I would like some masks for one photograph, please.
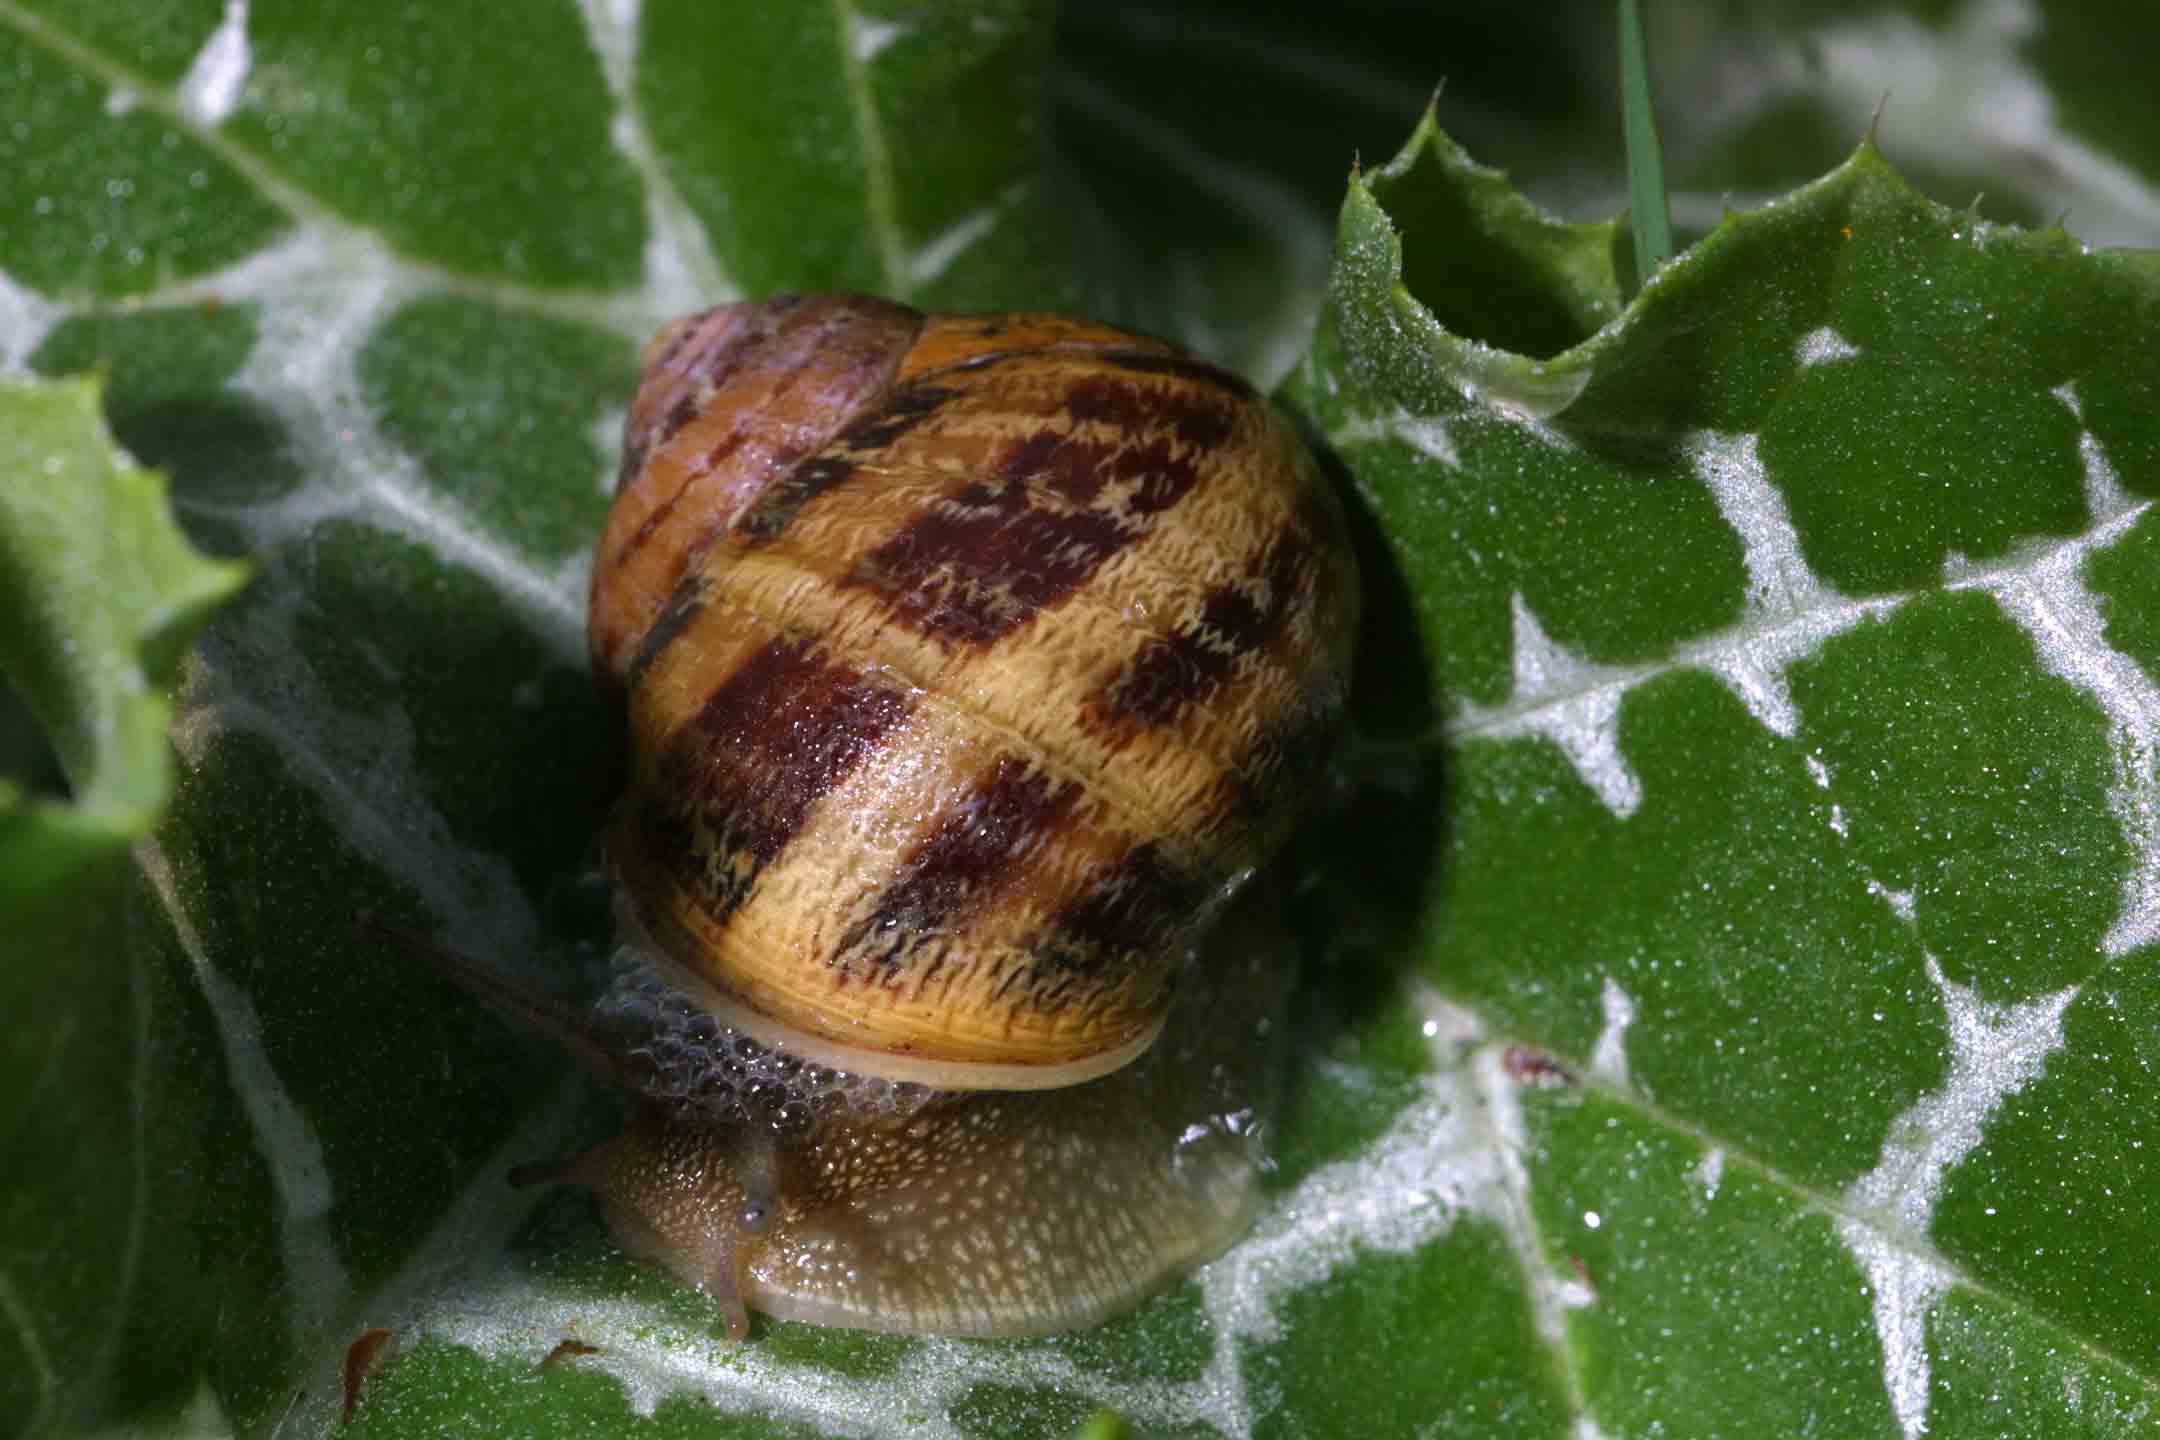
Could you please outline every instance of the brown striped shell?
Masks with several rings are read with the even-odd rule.
[[[833,294],[726,306],[681,320],[654,340],[629,418],[619,491],[595,559],[590,642],[602,687],[626,702],[633,774],[606,841],[626,934],[614,986],[589,1013],[425,942],[410,945],[487,1001],[554,1035],[588,1068],[637,1098],[622,1134],[523,1177],[591,1187],[619,1244],[713,1296],[738,1336],[752,1313],[873,1330],[987,1336],[1068,1330],[1125,1311],[1231,1244],[1251,1219],[1277,1090],[1294,956],[1276,912],[1280,886],[1238,884],[1276,850],[1342,709],[1357,583],[1338,504],[1287,423],[1238,379],[1164,345],[1085,322],[1039,316],[931,317],[879,300]]]
[[[1338,504],[1290,425],[1242,381],[1166,345],[1086,322],[1044,316],[934,317],[866,296],[812,295],[724,306],[679,320],[653,341],[629,416],[619,491],[595,556],[590,636],[598,676],[628,702],[632,778],[606,843],[627,924],[725,1024],[822,1066],[956,1090],[1065,1087],[1124,1066],[1156,1039],[1186,957],[1237,886],[1276,850],[1340,715],[1355,619],[1357,582]]]

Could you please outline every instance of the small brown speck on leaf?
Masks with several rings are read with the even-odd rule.
[[[1545,1089],[1562,1088],[1574,1084],[1574,1076],[1547,1052],[1533,1046],[1509,1046],[1502,1056],[1505,1071],[1510,1078],[1526,1088]]]
[[[557,1344],[540,1363],[539,1368],[543,1370],[551,1369],[576,1358],[599,1353],[599,1348],[572,1338],[566,1338]]]
[[[364,1387],[389,1359],[394,1340],[393,1331],[376,1326],[365,1331],[348,1347],[343,1368],[343,1421],[348,1424],[353,1420],[361,1399]]]

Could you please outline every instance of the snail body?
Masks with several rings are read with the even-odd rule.
[[[811,295],[724,306],[676,321],[652,341],[628,419],[618,493],[595,555],[589,630],[596,676],[626,710],[631,775],[604,844],[626,942],[642,958],[579,1042],[642,1101],[622,1136],[531,1177],[590,1185],[620,1242],[722,1299],[739,1334],[751,1311],[859,1328],[976,1335],[1043,1333],[1104,1319],[1224,1248],[1250,1218],[1291,963],[1262,895],[1233,903],[1240,886],[1278,850],[1339,722],[1356,614],[1356,576],[1338,503],[1290,425],[1242,381],[1164,344],[1086,322],[1041,316],[932,316],[862,296]]]
[[[1086,1327],[1121,1313],[1227,1247],[1250,1223],[1264,1160],[1263,1118],[1275,1108],[1287,1028],[1278,1023],[1295,959],[1263,896],[1241,897],[1217,928],[1210,964],[1196,965],[1155,1046],[1129,1066],[1094,1081],[1047,1091],[942,1091],[792,1063],[738,1033],[701,1027],[702,1009],[633,969],[638,1003],[602,1005],[602,1021],[637,1030],[637,1044],[624,1052],[641,1098],[622,1133],[571,1159],[514,1177],[589,1186],[617,1243],[722,1303],[734,1335],[748,1334],[748,1313],[862,1330],[973,1336],[1038,1335]]]

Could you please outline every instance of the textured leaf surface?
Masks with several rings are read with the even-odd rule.
[[[1610,227],[1555,223],[1431,134],[1336,212],[1350,155],[1391,149],[1440,77],[1477,146],[1588,213],[1617,164],[1606,45],[1574,10],[1111,6],[715,6],[654,0],[402,9],[0,0],[0,59],[19,103],[1,145],[0,363],[51,375],[102,371],[119,441],[164,471],[191,540],[262,571],[183,668],[172,734],[185,774],[166,824],[89,899],[46,885],[56,920],[8,977],[70,1051],[9,1050],[6,1125],[49,1158],[6,1169],[0,1296],[0,1409],[42,1432],[323,1433],[338,1424],[349,1344],[390,1330],[351,1433],[1071,1434],[1108,1405],[1146,1434],[1707,1434],[1814,1413],[1824,1433],[1944,1433],[2031,1417],[2025,1431],[2130,1435],[2152,1415],[2149,1173],[2156,995],[2142,940],[2152,886],[2153,579],[2149,263],[1970,225],[1921,206],[1869,155],[1782,208],[1723,229],[1623,317]],[[1271,383],[1311,352],[1293,387],[1363,495],[1375,619],[1341,805],[1304,835],[1313,966],[1268,1214],[1232,1255],[1124,1322],[1060,1341],[970,1345],[769,1326],[737,1348],[708,1304],[615,1257],[582,1200],[509,1191],[504,1171],[605,1131],[609,1109],[548,1053],[355,933],[369,907],[539,977],[589,963],[607,928],[587,846],[616,786],[614,740],[583,676],[582,588],[638,346],[661,319],[717,298],[846,284],[955,307],[1077,305],[1193,343]],[[1834,65],[1791,86],[1837,97],[1825,121],[1770,135],[1741,196],[1825,169],[1863,128]],[[1682,95],[1755,32],[1673,26],[1716,42],[1660,64]],[[1897,103],[1887,133],[1932,158],[1964,122]],[[1932,20],[1904,54],[1971,58],[1978,50]],[[1702,141],[1697,221],[1715,223],[1717,146]],[[1900,13],[1853,6],[1839,22],[1891,31]]]
[[[147,1049],[152,1007],[165,999],[126,951],[142,893],[129,852],[156,824],[174,788],[166,695],[185,646],[213,609],[246,579],[245,566],[208,560],[191,549],[171,519],[164,480],[115,448],[100,411],[98,383],[0,380],[0,673],[9,681],[0,704],[34,717],[56,753],[47,793],[29,792],[0,776],[0,1009],[11,1018],[0,1046],[0,1089],[9,1096],[0,1152],[0,1300],[16,1322],[0,1341],[0,1412],[55,1427],[79,1420],[73,1408],[127,1374],[128,1322],[137,1298],[172,1279],[160,1257],[133,1243],[155,1174],[149,1156],[172,1153],[145,1131],[144,1088],[160,1081]]]
[[[2021,1377],[2017,1404],[2031,1433],[2138,1434],[2160,1401],[2160,1300],[2133,1257],[2160,1241],[2146,1206],[2160,1165],[2133,1114],[2160,1100],[2149,1005],[2160,939],[2160,673],[2137,615],[2150,612],[2160,291],[2142,257],[2089,252],[2062,233],[2003,229],[1919,199],[1872,148],[1779,205],[1731,219],[1660,274],[1617,322],[1543,357],[1492,349],[1477,304],[1490,285],[1421,292],[1395,224],[1489,181],[1428,128],[1391,165],[1353,183],[1343,217],[1334,303],[1293,390],[1337,447],[1375,523],[1379,564],[1415,618],[1368,659],[1369,762],[1376,774],[1426,769],[1447,792],[1447,829],[1405,884],[1397,938],[1435,994],[1471,1014],[1514,1093],[1494,1101],[1530,1215],[1517,1250],[1574,1415],[1601,1434],[1718,1434],[1768,1422],[1843,1435],[1961,1433],[1980,1348]]]
[[[1081,260],[1098,310],[1165,327],[1272,383],[1301,355],[1325,283],[1346,158],[1388,156],[1437,87],[1454,136],[1560,215],[1603,218],[1627,206],[1613,6],[1284,0],[1101,0],[1061,10],[1053,86],[1055,138],[1065,166],[1063,220],[1086,234]],[[2160,11],[2091,0],[1747,0],[1664,0],[1647,19],[1676,219],[1686,239],[1709,231],[1727,208],[1755,208],[1835,167],[1879,118],[1903,169],[1926,193],[1998,220],[2041,226],[2060,218],[2092,244],[2160,246],[2160,124],[2142,98],[2142,63],[2160,41]]]
[[[1880,113],[1907,171],[1929,192],[1957,205],[1973,201],[1991,218],[2043,225],[2061,216],[2090,244],[2152,246],[2160,232],[2160,134],[2149,109],[2132,102],[2137,60],[2160,36],[2160,16],[2146,8],[2128,13],[2096,0],[1910,0],[1906,3],[1776,3],[1730,6],[1705,1],[1665,8],[1652,20],[1658,80],[1672,98],[1661,109],[1683,211],[1702,229],[1714,223],[1721,203],[1760,203],[1833,163]]]
[[[0,573],[9,621],[0,634],[0,665],[50,738],[74,789],[73,804],[23,804],[14,812],[33,824],[95,828],[122,842],[148,828],[169,797],[165,734],[170,709],[159,692],[172,682],[180,653],[213,607],[240,586],[245,567],[208,561],[193,551],[169,517],[165,480],[116,450],[103,420],[95,381],[51,384],[13,380],[0,387]],[[8,867],[11,888],[25,859]]]

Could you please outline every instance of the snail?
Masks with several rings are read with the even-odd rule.
[[[752,1312],[858,1329],[983,1336],[1053,1333],[1110,1318],[1229,1246],[1254,1211],[1293,964],[1265,886],[1237,892],[1279,849],[1339,725],[1356,621],[1357,578],[1339,503],[1291,425],[1243,381],[1166,344],[1089,322],[1045,315],[930,316],[882,299],[830,293],[725,305],[675,321],[650,342],[629,413],[616,495],[593,559],[589,640],[599,687],[626,711],[630,780],[602,841],[623,940],[617,981],[590,1014],[575,1014],[437,951],[456,978],[551,1030],[638,1103],[620,1136],[514,1178],[589,1186],[618,1244],[716,1297],[738,1337]]]

